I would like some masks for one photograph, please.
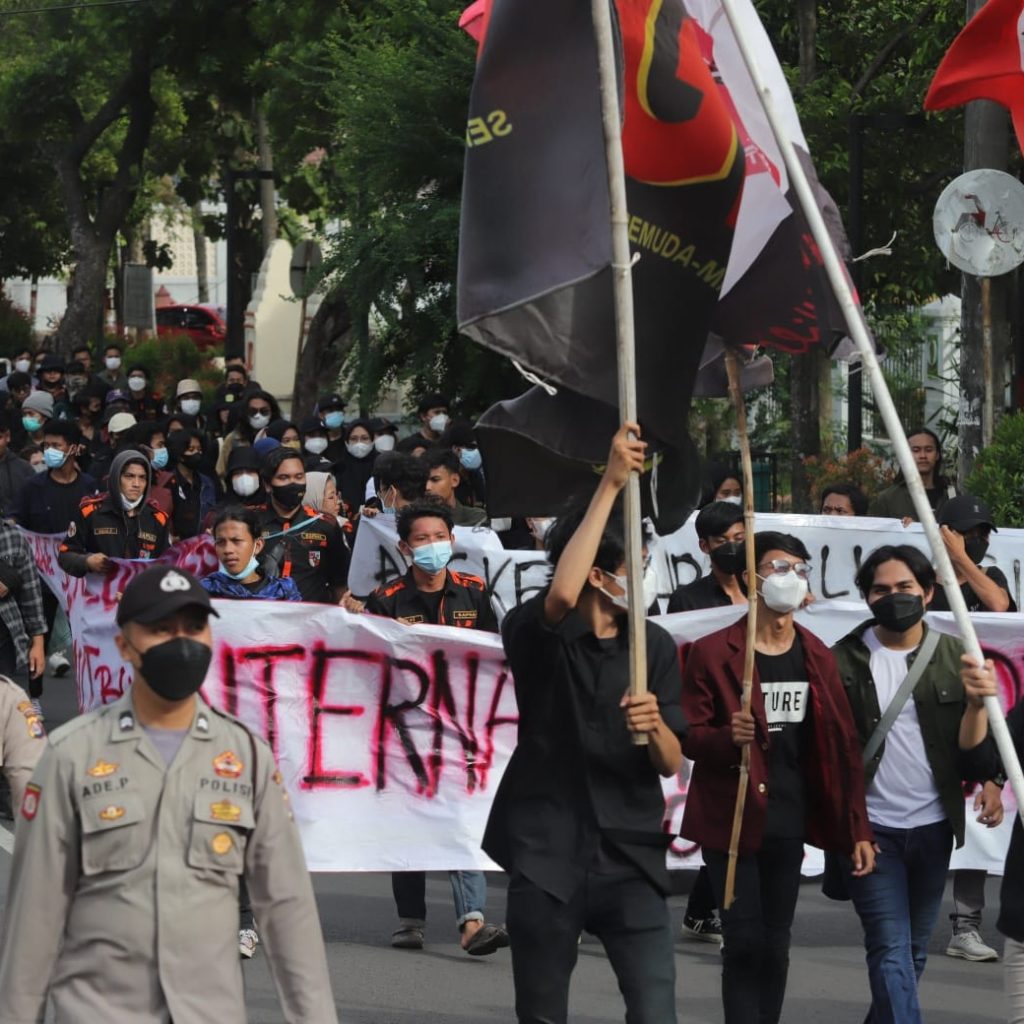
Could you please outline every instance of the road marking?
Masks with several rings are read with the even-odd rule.
[[[12,832],[6,827],[0,824],[0,847],[9,854],[13,854],[14,836]]]

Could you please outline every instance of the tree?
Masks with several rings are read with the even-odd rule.
[[[183,5],[170,0],[151,0],[139,5],[82,7],[36,14],[18,14],[12,0],[0,0],[0,152],[18,154],[15,173],[23,177],[32,166],[43,171],[32,185],[46,195],[56,191],[64,214],[71,274],[68,307],[57,334],[57,346],[64,349],[91,339],[102,330],[103,300],[112,246],[150,181],[179,171],[195,113],[203,110],[196,98],[226,84],[243,84],[246,65],[254,59],[262,44],[251,30],[249,19],[255,0],[228,4],[209,0]],[[223,41],[232,40],[229,53]]]

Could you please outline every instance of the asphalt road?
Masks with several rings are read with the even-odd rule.
[[[380,874],[318,874],[314,880],[339,1018],[345,1024],[476,1024],[514,1021],[511,964],[507,949],[482,960],[468,957],[458,948],[448,879],[443,874],[429,876],[427,946],[420,952],[392,950],[388,941],[396,921],[388,876]],[[835,904],[821,896],[817,882],[807,881],[802,890],[795,923],[787,999],[783,1019],[792,1024],[861,1024],[867,1004],[868,990],[859,923],[849,904]],[[925,1018],[929,1024],[982,1024],[1006,1020],[1000,964],[973,964],[945,957],[949,892],[933,941],[921,992]],[[718,948],[681,939],[676,945],[678,1007],[680,1022],[707,1024],[722,1021]],[[574,1024],[612,1024],[625,1018],[614,977],[598,942],[585,934],[573,980],[570,1019]],[[265,955],[261,952],[244,967],[250,1024],[278,1024],[282,1019]],[[75,714],[74,687],[68,680],[47,680],[43,703],[50,729]],[[998,899],[998,879],[989,879],[985,938],[1001,950],[1002,943],[991,924]],[[491,876],[489,904],[491,920],[503,919],[505,898],[503,876]],[[11,857],[0,848],[0,892],[6,892]],[[677,933],[686,900],[681,895],[670,900]],[[0,847],[9,846],[10,833],[2,832]]]

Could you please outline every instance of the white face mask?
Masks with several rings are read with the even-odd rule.
[[[198,415],[201,405],[201,401],[197,399],[182,399],[180,403],[181,410],[184,414],[192,416]]]
[[[378,452],[389,452],[395,449],[395,436],[391,434],[382,434],[374,439],[374,446]]]
[[[320,437],[309,437],[304,443],[305,449],[312,454],[319,455],[323,453],[328,445],[327,439]]]
[[[361,459],[369,455],[374,449],[373,443],[368,442],[351,442],[346,444],[346,449],[353,458]]]
[[[141,504],[145,497],[145,493],[135,500],[130,500],[122,494],[121,497],[121,501],[124,509],[130,511],[136,509]]]
[[[439,413],[428,420],[428,425],[431,430],[437,433],[443,433],[449,422],[449,418],[447,414]]]
[[[248,416],[249,425],[255,430],[261,430],[269,424],[270,420],[270,416],[262,413],[258,414],[253,414]]]
[[[742,496],[733,495],[718,500],[733,504],[738,506],[743,504]]]
[[[105,362],[106,368],[111,371],[118,370],[121,366],[122,361],[120,357],[106,357]]]
[[[247,473],[243,473],[234,477],[232,481],[232,487],[236,494],[242,497],[247,497],[253,495],[257,490],[259,486],[259,478],[255,474]]]
[[[653,564],[648,564],[643,571],[643,610],[645,614],[658,598],[658,580]],[[600,589],[615,605],[628,610],[629,606],[628,589],[628,576],[617,576],[608,572],[604,574],[616,582],[623,592],[619,595],[613,595],[603,588]]]
[[[539,542],[543,542],[554,520],[553,518],[530,518],[526,521],[533,537]]]
[[[30,359],[22,359],[15,361],[14,366],[16,371],[24,373],[28,373],[30,371],[32,364]]]
[[[129,378],[128,383],[129,389],[134,392],[140,392],[145,390],[146,384],[145,378],[133,376]]]
[[[808,593],[808,581],[799,577],[795,572],[791,571],[784,574],[773,574],[766,578],[758,576],[762,581],[761,595],[767,607],[780,614],[786,614],[796,611],[802,604]]]

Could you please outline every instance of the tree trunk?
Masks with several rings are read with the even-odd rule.
[[[192,208],[193,243],[194,241],[198,294],[198,302],[207,304],[210,300],[208,254],[207,240],[202,227],[202,214],[201,203],[197,202]]]
[[[812,511],[812,498],[809,492],[809,483],[805,469],[805,459],[821,454],[821,416],[828,413],[827,402],[823,410],[820,394],[820,383],[823,373],[822,365],[824,358],[819,348],[814,346],[806,355],[792,357],[790,378],[791,382],[790,409],[792,432],[792,512]],[[807,85],[815,78],[817,69],[816,54],[817,11],[816,0],[797,0],[797,15],[799,38],[799,79],[801,85]]]
[[[986,366],[982,342],[983,333],[982,288],[980,279],[969,274],[962,275],[961,345],[960,349],[961,381],[958,427],[958,472],[961,483],[970,475],[977,455],[991,439],[985,437],[984,423],[987,412],[994,419],[1002,408],[1005,385],[1005,368],[1010,339],[1009,312],[1013,274],[990,279],[990,305],[993,341],[991,358]],[[1004,108],[990,101],[976,101],[966,105],[964,124],[964,171],[982,168],[1007,170],[1009,157],[1008,117]],[[984,0],[967,0],[967,19],[981,8]],[[993,408],[985,410],[986,382],[994,397]]]
[[[66,356],[75,346],[100,341],[103,331],[103,313],[109,256],[117,234],[131,208],[143,171],[142,166],[156,110],[150,90],[152,72],[147,53],[132,53],[130,70],[88,121],[79,112],[76,128],[70,137],[46,151],[54,163],[67,213],[72,257],[72,272],[68,290],[68,306],[54,338],[55,349]],[[114,177],[101,186],[95,214],[90,211],[90,199],[81,175],[81,167],[106,129],[126,115],[127,125],[117,156]]]
[[[273,179],[259,179],[263,255],[265,255],[278,233],[278,223],[276,211],[275,186]],[[273,171],[273,156],[266,117],[263,105],[257,102],[256,117],[257,137],[260,171]]]
[[[357,341],[357,332],[354,328],[351,311],[341,290],[332,293],[325,298],[312,319],[302,352],[299,357],[299,369],[292,406],[291,419],[296,422],[311,414],[320,393],[331,390],[349,353]]]

